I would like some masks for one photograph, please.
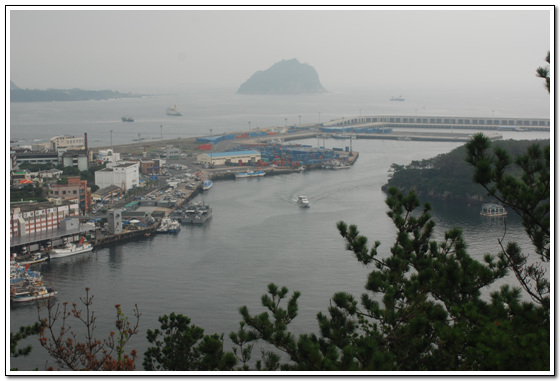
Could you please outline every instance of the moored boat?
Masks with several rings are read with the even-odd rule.
[[[15,289],[11,290],[10,299],[12,302],[17,303],[33,301],[39,300],[52,297],[58,293],[53,288],[42,285],[38,287],[30,287],[26,289],[22,289],[18,290]]]
[[[243,178],[260,177],[265,175],[265,173],[263,170],[259,170],[255,171],[250,170],[248,171],[235,173],[235,178]]]
[[[171,234],[177,234],[180,232],[181,228],[180,223],[176,220],[172,220],[169,224],[168,233]]]
[[[162,233],[165,234],[169,232],[169,228],[171,223],[171,219],[166,217],[164,218],[163,218],[159,226],[156,230],[156,232],[162,234]]]
[[[33,264],[43,262],[49,259],[50,258],[49,254],[43,251],[39,251],[41,252],[36,252],[31,254],[31,255],[24,257],[20,257],[16,258],[16,262],[22,265]]]
[[[489,203],[487,204],[483,204],[482,209],[480,214],[483,216],[490,217],[496,217],[507,216],[507,212],[503,206],[497,204]]]
[[[89,252],[93,250],[93,245],[85,240],[83,236],[78,243],[79,244],[75,244],[70,242],[63,246],[58,248],[53,248],[50,254],[50,258],[60,258],[74,255],[82,253]]]
[[[209,179],[207,179],[202,182],[202,189],[205,190],[205,191],[210,189],[213,185],[213,181]]]

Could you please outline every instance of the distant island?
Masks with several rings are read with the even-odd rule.
[[[126,94],[111,90],[102,90],[98,91],[78,89],[48,89],[44,90],[30,89],[23,89],[19,87],[10,80],[10,102],[38,102],[61,101],[101,100],[120,98],[137,98],[142,96],[129,93]]]
[[[296,58],[289,60],[283,60],[275,64],[265,71],[258,71],[251,76],[248,80],[243,83],[237,91],[237,94],[290,94],[313,93],[322,93],[326,92],[319,80],[319,76],[314,68],[307,64],[302,64]]]
[[[474,169],[465,161],[467,148],[463,145],[445,154],[441,154],[433,158],[417,161],[413,161],[407,165],[393,164],[391,168],[392,176],[382,188],[385,192],[389,186],[394,186],[405,192],[413,188],[417,195],[423,198],[443,200],[457,200],[490,202],[494,201],[480,185],[473,182]],[[551,144],[549,140],[504,140],[492,142],[493,146],[500,146],[510,153],[512,157],[526,153],[527,148],[534,143],[543,146]],[[506,171],[515,175],[521,174],[520,167],[512,164]]]

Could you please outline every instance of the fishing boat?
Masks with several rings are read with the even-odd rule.
[[[388,100],[393,101],[404,101],[405,99],[404,97],[400,96],[396,97],[392,97]]]
[[[171,234],[177,234],[180,232],[181,228],[179,221],[175,220],[171,220],[170,224],[169,222],[168,233]]]
[[[24,267],[14,261],[11,261],[10,286],[10,301],[17,303],[38,300],[54,296],[57,292],[53,289],[44,285],[41,274],[37,272],[29,270],[30,263]]]
[[[208,221],[212,216],[212,210],[209,205],[205,204],[202,202],[194,202],[188,204],[185,208],[179,209],[173,212],[170,216],[182,224],[193,225],[202,225]]]
[[[212,210],[208,205],[202,204],[197,207],[191,218],[191,223],[194,225],[201,225],[205,224],[208,220],[212,218]]]
[[[263,170],[259,170],[255,171],[250,170],[248,171],[235,173],[235,178],[243,178],[260,177],[265,175],[265,173]]]
[[[58,248],[53,248],[50,254],[50,258],[60,258],[74,255],[82,253],[89,252],[93,250],[93,245],[85,240],[83,236],[77,244],[70,242],[63,246]]]
[[[302,208],[309,208],[310,206],[310,204],[306,196],[305,195],[302,195],[298,196],[297,204]]]
[[[122,121],[123,122],[134,122],[134,118],[130,116],[123,116],[121,117]]]
[[[43,251],[32,253],[29,256],[21,257],[16,258],[16,262],[22,265],[33,264],[40,263],[46,261],[50,258],[49,254]]]
[[[171,221],[171,219],[166,217],[162,219],[162,220],[159,227],[156,230],[156,232],[162,234],[166,234],[169,232],[169,228]]]
[[[51,287],[47,287],[44,285],[39,286],[32,286],[20,288],[11,288],[10,293],[10,300],[15,303],[18,303],[34,301],[52,297],[58,293]]]
[[[172,108],[171,106],[167,108],[167,115],[174,116],[182,116],[182,113],[178,110],[176,105],[175,104]]]
[[[202,189],[205,191],[210,189],[213,185],[213,181],[208,179],[207,179],[202,182]]]

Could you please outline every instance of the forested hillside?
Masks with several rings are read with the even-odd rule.
[[[486,201],[492,201],[481,186],[472,182],[474,169],[465,162],[466,153],[465,146],[461,146],[446,154],[442,154],[426,160],[414,161],[407,165],[392,164],[392,174],[387,184],[382,187],[384,191],[390,186],[394,186],[402,190],[414,189],[419,196],[440,199],[460,199]],[[526,152],[527,147],[532,144],[548,145],[550,140],[506,140],[493,142],[493,144],[504,148],[514,156]],[[515,172],[519,169],[512,163],[510,170]]]

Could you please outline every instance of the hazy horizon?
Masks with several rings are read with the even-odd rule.
[[[8,7],[9,77],[18,87],[34,89],[58,88],[109,89],[125,92],[146,88],[180,87],[189,85],[230,86],[235,90],[256,71],[265,70],[280,60],[295,58],[315,68],[322,84],[328,91],[356,87],[374,87],[391,89],[394,95],[421,88],[439,91],[460,88],[474,89],[484,92],[499,88],[525,92],[547,99],[543,80],[536,78],[535,69],[546,64],[545,57],[551,46],[551,7],[453,7],[441,8],[419,7],[415,9],[388,7],[293,9],[266,9],[252,10],[242,7],[211,10],[196,7],[162,8],[112,8],[95,7],[87,9]]]

